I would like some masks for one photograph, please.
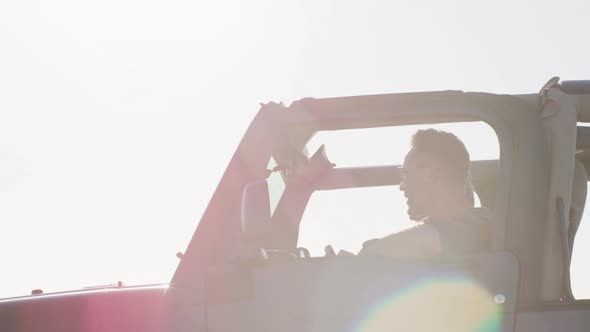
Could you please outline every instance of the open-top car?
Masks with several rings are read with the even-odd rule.
[[[118,287],[0,300],[0,326],[2,331],[468,331],[587,331],[590,327],[590,302],[575,299],[571,291],[569,271],[572,248],[585,204],[590,160],[590,131],[578,124],[590,120],[590,83],[586,81],[561,82],[553,78],[537,94],[507,95],[454,91],[409,93],[299,100],[288,106],[276,103],[264,104],[246,132],[209,203],[169,285],[144,287]],[[488,250],[459,256],[448,255],[420,260],[402,260],[380,255],[359,255],[330,245],[330,233],[321,254],[302,244],[302,221],[309,210],[311,196],[320,192],[336,192],[356,188],[397,187],[401,180],[401,164],[341,167],[331,159],[328,145],[310,151],[310,141],[320,133],[422,125],[433,126],[446,123],[489,126],[497,138],[499,157],[491,160],[472,160],[471,169],[473,189],[480,205],[493,213]],[[340,228],[364,229],[371,220],[333,221]]]

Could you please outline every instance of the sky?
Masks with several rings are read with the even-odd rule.
[[[515,94],[537,92],[549,78],[590,79],[590,47],[587,41],[587,17],[590,7],[588,1],[421,1],[141,1],[135,0],[71,1],[0,0],[0,224],[0,257],[3,267],[0,297],[23,295],[37,288],[52,291],[115,283],[138,284],[168,282],[177,264],[176,252],[185,250],[212,193],[243,134],[263,101],[292,101],[301,98],[452,89]],[[590,270],[582,264],[590,244],[574,256],[574,292],[590,298]]]

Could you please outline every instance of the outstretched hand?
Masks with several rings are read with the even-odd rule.
[[[297,162],[293,169],[292,173],[288,177],[288,184],[301,185],[308,185],[314,182],[320,176],[328,170],[332,169],[336,165],[329,161],[325,153],[325,148],[323,144],[314,154],[310,159],[303,159]]]

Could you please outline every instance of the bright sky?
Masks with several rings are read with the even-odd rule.
[[[488,1],[334,1],[166,1],[110,0],[100,1],[0,1],[0,223],[0,256],[3,268],[0,297],[28,294],[31,289],[62,290],[122,281],[132,284],[168,282],[177,263],[175,252],[184,250],[210,197],[235,148],[262,101],[291,101],[299,98],[450,89],[504,93],[536,92],[554,74],[566,79],[590,79],[590,45],[586,42],[589,1]],[[578,258],[573,289],[590,297],[590,272]]]

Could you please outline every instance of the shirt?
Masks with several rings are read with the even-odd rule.
[[[489,250],[491,247],[491,235],[492,213],[486,208],[470,208],[465,210],[464,214],[451,220],[438,220],[431,218],[424,218],[423,223],[433,225],[439,233],[443,254],[458,255],[463,255],[481,251]]]

